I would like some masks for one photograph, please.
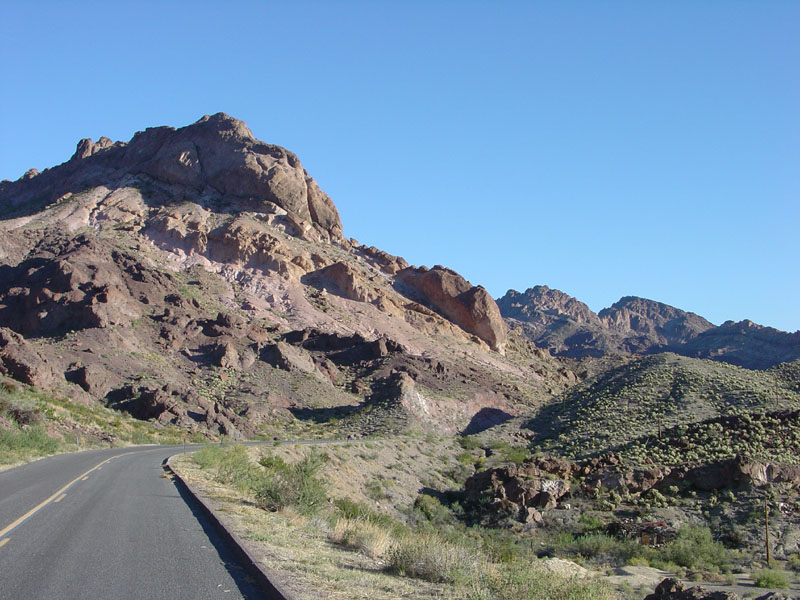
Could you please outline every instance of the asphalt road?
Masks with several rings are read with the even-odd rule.
[[[162,460],[181,451],[181,447],[147,447],[95,450],[59,455],[0,472],[0,600],[52,600],[215,599],[253,599],[262,597],[190,498],[172,480],[163,476]]]

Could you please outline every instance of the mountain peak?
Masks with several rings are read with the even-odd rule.
[[[221,112],[204,116],[193,124],[176,129],[168,126],[152,127],[136,133],[129,142],[113,142],[105,136],[94,142],[90,138],[81,139],[71,160],[33,177],[27,176],[0,186],[0,209],[7,215],[33,214],[64,195],[77,193],[99,186],[115,188],[134,178],[171,188],[168,197],[188,199],[211,196],[241,205],[244,210],[255,210],[274,205],[292,215],[304,233],[311,227],[323,239],[342,240],[342,227],[338,212],[332,201],[305,170],[295,154],[281,147],[258,140],[243,121]]]
[[[229,115],[223,112],[219,112],[212,115],[205,115],[193,124],[187,127],[187,129],[198,126],[210,127],[220,133],[229,133],[236,136],[252,140],[256,139],[252,132],[245,122]]]

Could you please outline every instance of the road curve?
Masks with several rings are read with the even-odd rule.
[[[0,600],[49,599],[154,600],[256,599],[262,596],[185,491],[163,475],[162,462],[183,448],[153,446],[89,451],[58,455],[0,472]]]

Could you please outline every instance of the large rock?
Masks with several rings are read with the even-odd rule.
[[[676,579],[672,578],[666,578],[656,588],[655,593],[646,596],[644,600],[741,600],[740,596],[732,592],[722,591],[711,591],[699,586],[686,589],[683,583]]]
[[[451,321],[466,331],[475,335],[489,345],[494,350],[504,354],[507,337],[505,325],[496,303],[482,286],[473,286],[456,272],[441,266],[436,266],[432,269],[418,268],[408,268],[397,273],[397,278],[418,293],[433,307]]]
[[[559,499],[570,491],[570,482],[563,479],[553,479],[549,473],[541,470],[532,459],[521,464],[493,468],[476,473],[467,479],[464,486],[466,500],[470,503],[477,503],[487,495],[491,497],[490,506],[494,513],[515,515],[521,522],[539,521],[535,513],[556,507]],[[563,465],[558,465],[558,471],[562,470]]]
[[[379,298],[379,293],[374,288],[374,286],[370,286],[358,272],[348,265],[343,262],[337,262],[319,271],[319,275],[335,285],[338,291],[345,297],[352,300],[363,302],[370,302]]]
[[[122,382],[121,378],[106,369],[101,365],[92,363],[85,365],[74,365],[65,375],[67,380],[78,385],[85,391],[97,398],[103,398],[114,388],[119,386]]]
[[[81,235],[67,242],[55,241],[50,248],[43,248],[38,255],[27,259],[7,273],[8,278],[0,283],[0,324],[7,325],[24,334],[99,327],[126,326],[141,315],[139,304],[133,297],[121,271],[125,263],[125,257],[111,252],[96,239],[87,235]]]
[[[4,327],[0,327],[0,372],[9,376],[21,382],[41,388],[47,388],[55,383],[56,375],[56,369],[34,346],[17,333]]]
[[[274,344],[270,344],[261,349],[260,359],[275,367],[286,371],[293,372],[314,373],[316,369],[315,363],[309,354],[302,349],[291,346],[291,345],[281,341]]]
[[[277,205],[295,217],[297,223],[307,222],[316,232],[312,237],[328,240],[342,240],[341,222],[334,204],[304,169],[298,158],[286,149],[257,140],[244,122],[218,112],[183,128],[157,127],[138,132],[128,143],[115,142],[103,137],[96,144],[89,139],[81,140],[72,158],[67,162],[37,175],[6,183],[0,189],[0,205],[15,211],[40,208],[69,193],[77,193],[100,185],[113,186],[133,175],[145,175],[159,182],[197,192],[209,190],[240,202],[251,210],[261,210],[268,204]],[[300,231],[300,235],[308,236],[310,231]]]

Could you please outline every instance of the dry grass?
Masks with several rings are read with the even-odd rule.
[[[367,556],[374,559],[380,559],[386,556],[392,544],[392,537],[385,527],[376,524],[364,519],[352,519],[341,517],[336,520],[330,539],[335,543],[363,552]]]
[[[223,520],[242,538],[247,540],[253,553],[263,565],[275,572],[285,588],[299,600],[320,600],[327,597],[333,600],[393,600],[397,598],[420,600],[431,598],[453,599],[459,596],[446,585],[395,576],[384,572],[384,563],[370,555],[378,551],[380,542],[373,548],[367,535],[362,536],[363,551],[353,552],[351,548],[330,542],[335,528],[322,517],[308,517],[290,509],[272,512],[259,509],[252,500],[234,488],[215,481],[200,469],[187,457],[179,457],[170,464],[189,481],[218,504]]]
[[[431,526],[419,528],[403,524],[378,511],[349,514],[333,507],[306,515],[286,508],[273,512],[262,510],[247,493],[213,479],[213,468],[203,472],[190,458],[179,457],[174,466],[206,496],[217,501],[225,523],[251,545],[251,551],[289,593],[300,599],[318,598],[379,600],[401,598],[417,599],[430,598],[476,600],[502,599],[529,600],[612,600],[614,596],[609,584],[596,579],[576,580],[548,572],[531,557],[510,563],[497,563],[467,532],[446,535]],[[384,451],[395,461],[406,453],[413,460],[442,461],[429,455],[429,451],[418,440],[415,446],[404,440],[394,453],[388,452],[396,441],[367,442],[334,448],[331,444],[324,449],[329,455],[325,476],[342,482],[346,456],[372,463],[379,460]],[[281,455],[286,461],[296,461],[308,448],[282,448],[274,447],[267,451],[275,456]],[[262,455],[262,450],[249,448],[253,460]],[[368,456],[358,458],[367,449]],[[359,481],[371,481],[369,475]],[[420,489],[411,487],[411,495]]]

